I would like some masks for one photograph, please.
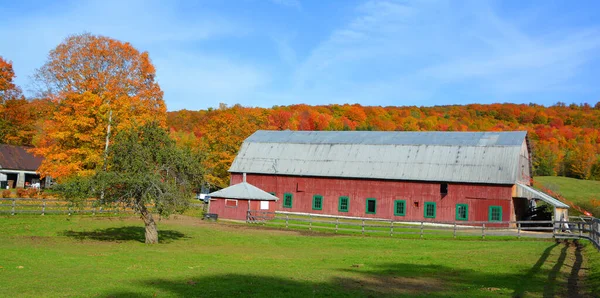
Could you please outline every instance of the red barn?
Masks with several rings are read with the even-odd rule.
[[[565,216],[568,206],[529,187],[532,179],[529,141],[525,131],[509,132],[378,132],[356,131],[333,132],[329,131],[258,131],[245,140],[230,169],[232,186],[242,182],[243,174],[247,174],[247,182],[282,199],[274,203],[274,210],[282,211],[357,217],[391,219],[401,221],[507,221],[521,220],[529,208],[531,198],[543,200],[555,208],[555,216]]]

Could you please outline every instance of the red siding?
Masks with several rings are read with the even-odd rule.
[[[487,221],[489,217],[489,206],[502,206],[502,220],[507,221],[513,219],[512,194],[512,185],[448,184],[448,194],[443,197],[440,193],[440,183],[422,182],[334,178],[281,176],[269,175],[247,174],[247,182],[256,186],[267,192],[274,192],[280,199],[276,204],[276,210],[348,216],[392,219],[401,220],[454,221],[456,217],[456,204],[468,204],[468,221]],[[394,205],[394,200],[406,200],[406,216],[395,216],[393,211]],[[436,218],[424,218],[424,202],[436,202]],[[365,214],[366,198],[377,198],[377,214]],[[349,212],[338,212],[338,201],[340,196],[346,196],[350,197]],[[323,196],[323,210],[312,210],[312,199],[315,194]],[[293,208],[283,208],[283,193],[293,193]],[[242,174],[233,173],[231,177],[231,184],[242,182]]]
[[[250,202],[250,210],[260,210],[260,201],[252,200],[253,201],[243,200],[238,200],[238,207],[229,207],[225,206],[225,199],[221,198],[211,198],[210,205],[209,213],[214,213],[218,214],[220,218],[226,219],[241,220],[245,221],[247,216],[247,211],[249,210],[248,205]],[[279,202],[275,202],[269,201],[269,210],[261,210],[264,211],[268,211],[272,212],[278,209]]]

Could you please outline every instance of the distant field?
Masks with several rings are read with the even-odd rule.
[[[343,236],[295,231],[284,231],[241,224],[207,223],[191,217],[182,217],[172,220],[162,220],[159,224],[161,244],[151,246],[143,244],[143,227],[138,219],[82,216],[48,216],[19,215],[0,217],[0,296],[13,297],[63,296],[136,297],[325,297],[538,297],[591,296],[591,288],[583,288],[581,274],[600,261],[600,254],[588,245],[582,250],[573,244],[560,244],[553,241],[416,240],[376,237]],[[587,282],[588,287],[599,283]]]
[[[581,203],[588,202],[592,199],[596,199],[600,200],[600,181],[582,180],[566,177],[546,176],[534,177],[535,184],[538,183],[547,188],[562,195],[562,196],[576,204]]]

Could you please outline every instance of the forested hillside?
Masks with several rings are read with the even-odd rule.
[[[289,130],[345,130],[414,131],[491,131],[528,130],[533,149],[535,175],[551,176],[556,175],[585,179],[593,179],[600,180],[600,102],[593,106],[558,103],[550,107],[533,104],[504,104],[421,107],[380,107],[353,105],[310,106],[306,105],[278,106],[271,108],[255,108],[238,106],[228,107],[223,104],[217,109],[194,111],[183,110],[168,113],[167,121],[173,135],[180,144],[201,149],[205,154],[206,179],[211,185],[223,187],[228,185],[227,170],[244,139],[258,129]]]

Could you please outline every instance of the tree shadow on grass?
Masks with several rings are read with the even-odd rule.
[[[80,240],[93,240],[111,242],[136,241],[144,243],[145,241],[145,228],[136,226],[127,226],[125,227],[117,227],[113,228],[99,229],[92,231],[64,231],[61,235]],[[170,230],[158,230],[159,238],[159,243],[167,243],[184,238],[188,238],[184,234],[178,231]]]
[[[430,264],[390,263],[372,267],[352,266],[341,268],[326,281],[321,282],[302,280],[293,276],[277,277],[280,273],[274,272],[268,276],[261,276],[250,274],[234,274],[206,275],[181,279],[153,279],[141,281],[139,285],[142,292],[117,291],[101,295],[111,297],[142,297],[155,295],[160,296],[193,297],[450,297],[476,296],[481,297],[498,296],[521,297],[531,295],[549,297],[560,296],[565,293],[555,293],[559,286],[548,288],[547,283],[556,281],[558,276],[565,273],[560,271],[567,250],[561,249],[559,257],[551,253],[559,244],[550,244],[530,270],[508,274],[466,269],[459,269],[444,265]],[[468,262],[468,256],[460,256]],[[518,252],[506,252],[513,253],[518,257]],[[561,265],[549,266],[553,263]]]

